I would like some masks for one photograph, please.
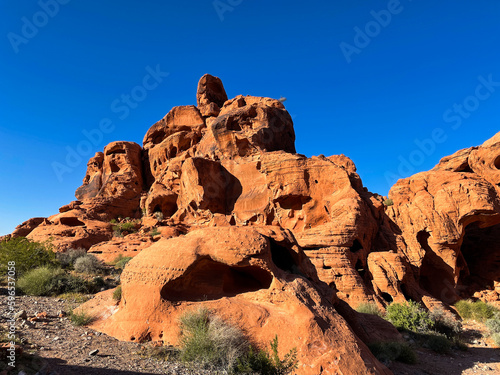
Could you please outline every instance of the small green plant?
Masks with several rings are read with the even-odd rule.
[[[88,312],[82,311],[78,312],[70,311],[69,316],[71,322],[76,326],[84,326],[89,324],[95,320],[96,319],[87,313]]]
[[[386,206],[392,206],[394,203],[392,199],[387,199],[385,200],[384,200],[383,204]]]
[[[94,285],[93,283],[89,283],[81,278],[68,274],[59,268],[39,267],[25,274],[18,280],[17,285],[18,289],[23,293],[27,295],[42,296],[52,296],[65,293],[89,293],[95,291]]]
[[[74,268],[76,272],[90,274],[97,274],[102,270],[102,266],[98,259],[94,255],[90,254],[87,254],[83,256],[76,259],[74,263]]]
[[[492,319],[488,319],[485,323],[491,334],[500,333],[500,319],[498,318],[494,318]]]
[[[86,250],[82,248],[77,248],[79,249],[70,249],[65,252],[56,254],[56,257],[63,269],[64,268],[73,268],[75,260],[86,255],[87,251]]]
[[[430,312],[429,317],[433,323],[433,330],[439,333],[444,334],[447,338],[451,339],[458,336],[462,331],[462,326],[460,322],[450,313],[445,312],[442,308],[436,308]]]
[[[500,333],[496,333],[492,335],[492,338],[495,343],[496,346],[500,347]]]
[[[298,367],[297,352],[294,348],[281,359],[278,353],[278,336],[271,343],[271,353],[262,350],[256,351],[252,348],[241,330],[225,322],[205,308],[183,314],[180,320],[181,332],[181,348],[179,357],[182,361],[195,362],[203,367],[218,370],[222,370],[229,373],[257,373],[267,375],[287,375]]]
[[[13,239],[1,241],[0,244],[0,274],[3,275],[7,274],[7,266],[8,262],[15,262],[16,266],[16,276],[19,277],[25,273],[41,266],[51,266],[55,267],[58,263],[54,252],[51,245],[48,243],[43,243],[35,242],[23,237],[19,237]]]
[[[248,343],[243,334],[240,330],[224,322],[219,318],[215,316],[207,309],[201,308],[202,309],[187,313],[181,317],[180,321],[181,333],[181,347],[180,360],[188,362],[195,362],[206,368],[219,369],[230,371],[236,366],[238,358],[242,356]]]
[[[409,364],[415,364],[417,361],[417,356],[413,350],[409,345],[405,343],[395,342],[376,342],[368,345],[368,346],[371,351],[379,361],[389,363],[393,361],[397,361]]]
[[[150,233],[149,233],[151,237],[154,237],[161,234],[156,227],[154,228],[153,229]]]
[[[119,237],[123,237],[124,233],[128,234],[133,233],[137,231],[135,222],[124,222],[122,223],[118,223],[112,227],[115,236]]]
[[[432,332],[428,332],[430,333],[424,335],[422,339],[422,346],[426,347],[436,352],[441,354],[445,354],[449,352],[452,346],[452,342],[443,334],[436,333]]]
[[[23,293],[27,295],[42,296],[46,296],[51,294],[53,286],[52,284],[52,280],[57,278],[64,274],[64,270],[52,268],[45,266],[36,268],[26,273],[18,279],[17,284],[18,289]]]
[[[489,319],[493,318],[498,311],[495,307],[489,304],[479,300],[474,302],[470,300],[461,300],[456,303],[455,306],[462,319],[468,320],[469,319],[475,320],[479,322],[484,322]]]
[[[121,256],[120,259],[118,259],[114,265],[115,269],[119,270],[123,270],[128,263],[132,258],[133,257],[125,257]]]
[[[117,301],[120,301],[122,297],[122,288],[120,284],[114,291],[113,294],[113,299]]]
[[[275,338],[270,344],[272,353],[270,354],[263,350],[255,351],[251,345],[246,354],[238,360],[238,364],[236,367],[236,372],[245,374],[252,373],[271,375],[277,375],[275,374],[283,375],[291,373],[294,370],[298,368],[297,353],[295,348],[289,351],[282,361],[279,357],[278,350],[278,339],[276,335]]]
[[[356,311],[362,313],[374,315],[381,317],[384,317],[385,313],[385,312],[376,305],[376,303],[362,303],[357,307]]]
[[[390,321],[398,330],[406,330],[416,332],[424,332],[429,330],[433,326],[433,322],[429,317],[429,313],[422,308],[418,302],[410,301],[403,303],[392,303],[387,308],[386,315],[386,319]]]
[[[164,218],[164,216],[162,212],[161,211],[158,211],[154,212],[154,214],[155,218],[159,221],[162,221]]]

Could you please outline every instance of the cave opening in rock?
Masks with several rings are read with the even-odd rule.
[[[273,263],[279,268],[283,270],[288,272],[297,274],[299,269],[294,259],[289,250],[285,247],[279,244],[273,239],[269,238],[271,250],[272,258]]]
[[[366,273],[366,270],[361,260],[359,258],[356,263],[355,268],[358,273],[363,280]]]
[[[358,251],[363,249],[363,247],[362,245],[358,239],[355,239],[352,246],[349,248],[350,252],[354,253],[358,252]]]
[[[456,169],[456,172],[467,173],[473,173],[473,171],[470,166],[468,162],[466,162],[460,166]]]
[[[312,200],[312,198],[308,196],[292,195],[285,195],[280,197],[275,200],[279,205],[282,209],[302,210],[303,206],[307,203]]]
[[[446,264],[442,258],[433,251],[429,244],[430,233],[424,230],[417,233],[417,240],[422,248],[425,252],[420,269],[419,281],[420,287],[427,291],[433,296],[441,300],[445,299],[451,289],[453,289],[454,281],[454,275],[452,267]],[[445,301],[449,303],[453,301]]]
[[[495,159],[494,164],[495,168],[500,169],[500,155]]]
[[[231,297],[240,294],[269,288],[272,281],[272,276],[268,271],[256,266],[231,266],[215,261],[207,257],[199,260],[187,270],[185,271],[184,275],[167,283],[162,289],[160,293],[163,299],[171,301],[193,301],[212,300],[219,299],[223,297]]]
[[[460,275],[459,285],[459,290],[467,297],[471,296],[474,292],[493,288],[495,281],[500,281],[500,224],[493,225],[482,229],[479,222],[475,222],[470,224],[465,228],[463,240],[460,249],[466,264],[464,265]]]
[[[392,297],[389,293],[383,292],[381,292],[381,296],[387,303],[391,303],[393,302],[393,298]]]

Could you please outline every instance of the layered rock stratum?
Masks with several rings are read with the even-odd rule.
[[[132,142],[112,142],[90,159],[83,183],[76,191],[77,200],[60,208],[59,213],[47,218],[33,218],[18,226],[12,235],[43,241],[50,238],[59,252],[80,246],[107,262],[120,254],[134,257],[122,273],[122,299],[117,304],[106,291],[83,306],[99,318],[92,327],[122,340],[178,343],[178,316],[188,310],[204,305],[241,328],[257,343],[265,345],[277,334],[282,352],[298,348],[299,374],[389,374],[364,344],[383,339],[398,339],[398,333],[383,320],[353,311],[360,303],[371,302],[384,306],[393,301],[418,300],[430,309],[437,306],[447,308],[461,298],[475,297],[498,303],[500,288],[500,133],[478,147],[462,150],[444,159],[433,169],[396,182],[386,198],[365,189],[352,160],[343,155],[308,157],[296,153],[293,121],[280,100],[241,95],[229,100],[220,78],[204,75],[198,83],[197,105],[175,107],[146,131],[142,146]],[[137,233],[114,236],[111,222],[136,219]]]

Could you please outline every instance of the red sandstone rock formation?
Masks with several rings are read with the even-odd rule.
[[[423,172],[398,182],[388,194],[395,204],[387,211],[401,230],[407,246],[400,249],[417,272],[420,287],[436,298],[445,302],[454,303],[458,298],[471,296],[476,292],[489,290],[498,297],[495,287],[500,278],[500,133],[481,146],[462,150],[450,156],[443,158],[439,164],[429,172]]]
[[[265,346],[277,333],[281,349],[284,353],[295,347],[298,351],[300,360],[298,374],[338,373],[359,374],[376,373],[380,374],[389,373],[371,354],[367,348],[355,335],[333,307],[334,292],[318,279],[314,267],[296,244],[291,233],[278,227],[233,227],[207,228],[193,231],[187,235],[159,242],[138,254],[127,266],[122,275],[122,299],[117,308],[110,304],[92,302],[80,307],[91,314],[103,317],[92,326],[120,339],[138,341],[151,340],[174,344],[178,342],[178,318],[185,311],[201,306],[211,309],[223,318],[239,326],[259,344]]]
[[[389,194],[395,205],[385,206],[383,197],[366,191],[351,160],[343,155],[308,158],[295,152],[293,123],[281,101],[243,95],[229,100],[220,79],[206,74],[198,83],[197,106],[176,106],[146,132],[142,148],[133,142],[114,142],[90,159],[83,184],[75,193],[78,200],[60,208],[60,213],[48,218],[33,218],[20,225],[13,234],[41,241],[51,238],[60,252],[72,247],[83,247],[107,262],[120,254],[135,257],[122,275],[124,297],[118,306],[106,300],[107,292],[88,304],[102,315],[95,326],[119,338],[139,340],[158,339],[174,343],[177,338],[177,316],[187,309],[204,304],[246,329],[259,342],[264,343],[286,327],[288,334],[280,338],[284,350],[298,346],[302,374],[318,374],[321,368],[348,373],[385,372],[357,338],[367,342],[400,337],[383,322],[352,311],[359,303],[372,301],[380,305],[411,298],[431,307],[453,302],[462,297],[476,296],[492,302],[500,299],[500,133],[481,146],[462,150],[444,159],[432,170],[398,181]],[[140,218],[143,212],[140,232],[113,239],[111,218]],[[149,236],[153,229],[161,233],[155,237]]]

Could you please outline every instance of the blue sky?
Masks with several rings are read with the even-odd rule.
[[[319,1],[200,0],[196,1],[82,0],[0,1],[0,58],[1,64],[0,119],[0,235],[10,233],[16,225],[31,217],[55,215],[59,207],[71,201],[85,174],[87,160],[111,141],[122,140],[141,142],[146,130],[174,106],[196,104],[196,82],[206,72],[223,79],[229,98],[241,94],[288,98],[285,104],[294,119],[297,151],[308,156],[344,154],[352,158],[365,185],[372,191],[385,195],[396,179],[432,168],[441,158],[459,149],[480,144],[499,131],[500,113],[500,2],[493,0],[472,1],[450,0],[436,2],[420,0],[363,1],[357,0]],[[145,78],[155,72],[157,80]]]

